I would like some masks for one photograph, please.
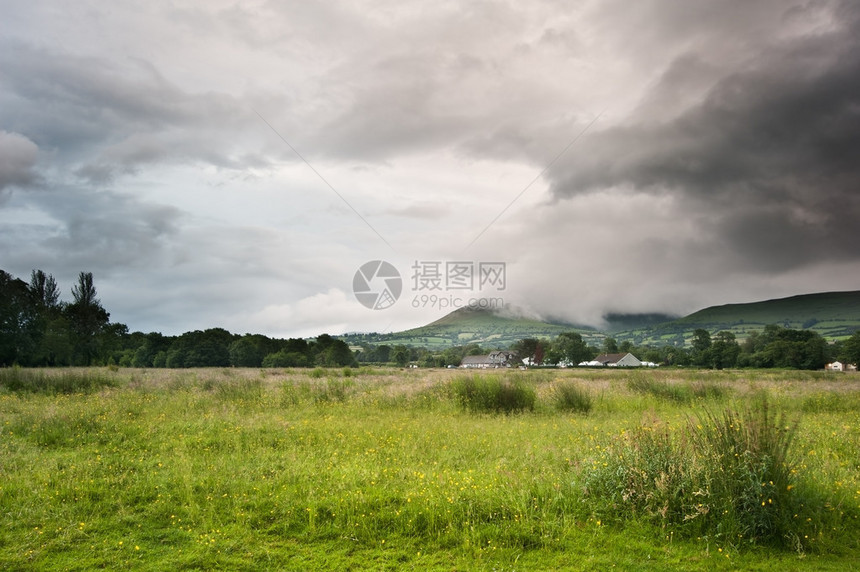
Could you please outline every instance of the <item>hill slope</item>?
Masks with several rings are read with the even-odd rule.
[[[724,330],[733,332],[738,338],[745,338],[750,332],[759,331],[769,324],[776,324],[787,328],[812,330],[831,340],[849,336],[860,327],[860,291],[807,294],[752,303],[732,304],[709,307],[681,318],[646,328],[621,332],[616,335],[619,340],[630,339],[639,343],[668,343],[683,337],[689,337],[693,330],[701,328],[714,333]]]
[[[560,323],[550,323],[528,318],[501,315],[485,309],[460,308],[425,326],[394,333],[369,336],[341,336],[341,338],[353,343],[364,341],[376,344],[403,345],[436,349],[472,343],[477,343],[485,347],[502,349],[523,338],[552,338],[563,332],[574,331],[580,333],[587,342],[593,339],[598,345],[602,337],[596,330]]]
[[[620,342],[628,340],[638,345],[683,345],[690,339],[695,329],[702,328],[711,332],[730,331],[742,340],[754,331],[761,331],[770,323],[789,328],[813,330],[829,340],[845,338],[860,328],[860,291],[809,294],[752,303],[730,304],[706,308],[675,320],[661,314],[607,315],[607,331],[557,322],[544,322],[535,319],[498,314],[490,310],[461,308],[425,326],[391,334],[355,334],[338,337],[352,344],[366,343],[395,345],[400,344],[431,349],[442,349],[453,346],[477,343],[487,348],[506,348],[522,338],[553,338],[563,332],[577,331],[588,344],[599,347],[605,336],[610,335]]]

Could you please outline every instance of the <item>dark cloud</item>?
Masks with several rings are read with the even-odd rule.
[[[182,215],[177,208],[144,202],[129,196],[110,191],[88,191],[67,187],[59,187],[30,194],[27,204],[38,209],[43,214],[38,221],[25,221],[10,225],[9,232],[1,237],[3,250],[9,253],[6,263],[13,267],[38,267],[49,268],[60,275],[72,274],[83,269],[108,274],[114,269],[134,267],[144,268],[163,257],[165,250],[169,250],[168,241],[176,235]]]
[[[225,93],[193,93],[185,91],[163,76],[153,64],[140,58],[83,57],[17,42],[7,42],[0,54],[0,74],[6,85],[3,121],[24,133],[44,150],[56,154],[55,159],[75,166],[74,173],[90,182],[101,185],[111,182],[117,175],[137,172],[142,166],[156,164],[184,164],[197,161],[225,168],[246,168],[245,160],[260,152],[260,145],[246,136],[250,126],[259,127],[259,120],[248,105]]]
[[[780,271],[819,260],[860,257],[856,245],[860,235],[856,221],[860,215],[860,114],[860,27],[856,18],[840,10],[840,25],[827,32],[772,43],[735,70],[721,76],[698,103],[691,103],[675,117],[654,119],[640,112],[623,124],[590,136],[581,151],[565,159],[552,173],[552,191],[558,199],[601,189],[620,188],[659,195],[665,193],[678,195],[692,212],[707,213],[714,248],[740,254],[737,263],[766,272]],[[676,93],[688,82],[701,84],[705,56],[686,55],[676,58],[651,93]],[[646,97],[645,109],[654,105],[654,96]]]

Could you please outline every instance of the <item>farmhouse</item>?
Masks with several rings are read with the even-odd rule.
[[[465,368],[490,368],[511,367],[511,363],[514,357],[512,353],[501,351],[495,351],[487,355],[465,356],[461,362],[460,367]]]
[[[825,365],[825,370],[830,371],[857,371],[857,365],[853,364],[844,363],[839,361],[835,361]]]
[[[602,354],[594,358],[593,360],[579,364],[580,365],[598,366],[619,367],[639,367],[643,365],[641,361],[630,353],[615,353],[611,354]]]

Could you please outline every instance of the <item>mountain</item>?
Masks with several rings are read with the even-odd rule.
[[[806,294],[751,303],[721,305],[705,308],[684,317],[659,324],[627,330],[613,334],[619,341],[628,339],[636,343],[657,344],[676,343],[684,338],[689,338],[694,329],[703,328],[714,334],[719,331],[732,331],[740,340],[754,331],[759,331],[769,324],[776,324],[787,328],[813,330],[829,340],[847,337],[860,328],[860,291]]]
[[[460,308],[427,325],[405,331],[388,334],[372,334],[339,336],[349,343],[400,344],[431,349],[439,349],[472,343],[477,343],[484,347],[504,349],[520,339],[531,337],[536,338],[552,338],[563,332],[579,332],[587,342],[601,344],[602,335],[592,328],[557,322],[546,322],[538,319],[512,314],[506,311],[499,312],[483,309]]]
[[[354,345],[363,343],[397,345],[442,349],[453,346],[475,343],[487,348],[506,348],[522,338],[553,338],[563,332],[579,332],[586,343],[599,347],[608,334],[619,342],[630,341],[637,345],[652,345],[683,344],[690,339],[695,329],[702,328],[714,334],[720,331],[731,331],[740,340],[770,324],[776,324],[787,328],[813,330],[829,340],[844,339],[860,328],[860,291],[808,294],[751,303],[731,304],[709,307],[680,318],[659,314],[607,314],[604,318],[606,325],[604,331],[556,320],[544,321],[537,318],[512,314],[509,309],[499,312],[483,309],[461,308],[423,327],[387,334],[353,334],[339,337]]]

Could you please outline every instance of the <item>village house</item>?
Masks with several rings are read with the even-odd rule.
[[[825,370],[830,371],[857,371],[857,367],[856,364],[852,364],[844,363],[839,361],[835,361],[825,365]]]
[[[581,362],[579,366],[593,366],[616,367],[639,367],[643,365],[641,361],[630,353],[613,353],[611,354],[602,354],[589,361]]]
[[[481,368],[479,369],[491,368],[510,367],[514,357],[512,353],[503,351],[496,351],[486,355],[466,356],[461,360],[460,368]]]

